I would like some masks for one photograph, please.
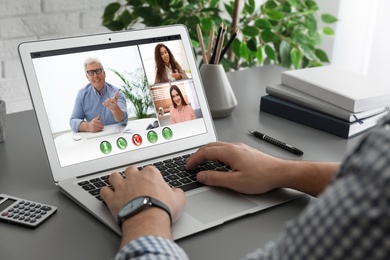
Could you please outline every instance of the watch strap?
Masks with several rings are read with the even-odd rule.
[[[151,207],[155,207],[159,208],[163,210],[168,214],[170,221],[170,223],[171,227],[173,222],[171,212],[169,208],[166,204],[161,201],[149,196],[140,196],[148,199],[148,203],[144,204],[147,205],[149,205]],[[119,217],[118,215],[118,224],[120,228],[121,228],[124,221],[129,218],[135,215],[140,212],[144,209],[146,209],[146,207],[145,207],[133,214],[122,217]],[[122,208],[124,208],[127,204],[132,203],[133,200],[140,198],[140,197],[137,197],[125,204]]]

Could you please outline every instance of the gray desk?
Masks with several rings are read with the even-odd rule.
[[[59,211],[43,225],[34,230],[22,227],[0,223],[0,259],[110,259],[117,251],[120,237],[62,194],[51,181],[48,164],[44,155],[44,150],[33,110],[6,115],[6,141],[0,144],[0,192],[22,197],[57,206]],[[265,88],[267,84],[279,82],[280,74],[283,69],[275,66],[267,66],[227,74],[238,99],[238,106],[230,117],[214,120],[221,141],[243,142],[274,156],[291,159],[304,160],[340,161],[347,150],[350,150],[361,137],[357,137],[347,140],[264,113],[259,112],[259,101],[261,96],[265,94]],[[177,241],[186,251],[191,259],[238,259],[253,248],[265,246],[266,242],[277,237],[286,221],[297,216],[311,199],[307,196],[273,208],[235,220],[210,230]],[[298,157],[276,147],[248,135],[246,129],[256,129],[296,146],[305,152],[304,156]]]

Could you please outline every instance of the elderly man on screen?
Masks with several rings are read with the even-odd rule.
[[[105,81],[106,75],[103,66],[99,59],[95,58],[87,58],[84,63],[84,67],[89,84],[88,84],[78,92],[75,102],[74,108],[71,116],[70,123],[71,129],[75,132],[98,132],[102,131],[105,125],[120,123],[126,126],[128,119],[126,101],[124,96],[119,89],[113,86]]]

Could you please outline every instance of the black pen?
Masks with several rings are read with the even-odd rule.
[[[215,63],[215,59],[217,54],[217,47],[218,47],[222,32],[223,28],[223,24],[222,22],[219,28],[215,44],[214,48],[213,53],[209,62],[209,64],[217,64],[219,63]]]
[[[258,138],[268,142],[286,150],[293,153],[298,155],[302,155],[304,154],[303,151],[300,150],[290,145],[273,138],[265,134],[258,132],[259,131],[248,130],[248,132]]]
[[[232,35],[228,42],[222,51],[219,61],[220,63],[223,57],[230,47],[230,45],[231,45],[233,41],[236,37],[239,31],[239,29],[237,29]]]

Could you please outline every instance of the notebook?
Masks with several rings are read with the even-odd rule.
[[[50,168],[53,181],[62,192],[117,233],[121,233],[116,221],[111,215],[106,205],[99,198],[98,192],[92,194],[84,184],[96,181],[101,184],[108,175],[115,171],[123,171],[130,165],[141,167],[152,164],[158,166],[161,161],[170,162],[180,157],[185,158],[202,146],[213,141],[217,141],[217,137],[206,99],[187,29],[182,24],[160,27],[136,30],[20,43],[19,52]],[[173,226],[173,238],[178,239],[211,228],[238,217],[265,209],[295,198],[301,194],[287,189],[279,189],[259,196],[246,196],[226,189],[203,186],[196,182],[190,175],[187,179],[194,181],[190,188],[183,183],[174,182],[175,186],[185,187],[187,202],[182,216]],[[90,57],[97,57],[103,66],[106,83],[121,89],[121,93],[125,96],[128,120],[124,123],[105,124],[103,131],[95,133],[75,132],[71,129],[70,118],[74,109],[78,92],[89,83],[84,68],[84,60]],[[156,75],[154,49],[158,43],[163,43],[170,51],[184,73],[179,80],[156,83]],[[171,85],[178,86],[186,102],[194,110],[195,118],[172,124],[170,118],[172,103],[169,92]],[[123,79],[131,84],[133,98],[125,95],[126,88]],[[139,116],[139,106],[135,100],[144,100],[143,115]]]

